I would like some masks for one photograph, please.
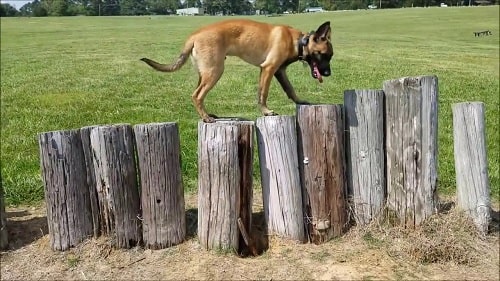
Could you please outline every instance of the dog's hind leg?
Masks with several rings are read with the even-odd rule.
[[[286,72],[286,68],[279,68],[274,75],[275,77],[278,81],[282,88],[285,92],[287,96],[297,104],[309,104],[309,103],[298,98],[293,87],[290,82],[287,76]]]
[[[223,64],[221,68],[212,68],[212,71],[204,71],[199,73],[200,76],[198,85],[192,95],[192,99],[195,107],[202,120],[207,123],[212,123],[216,121],[214,119],[215,115],[207,114],[204,104],[204,100],[209,91],[210,91],[220,78],[223,72]]]

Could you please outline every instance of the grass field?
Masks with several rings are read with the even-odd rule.
[[[5,18],[1,18],[1,170],[2,182],[8,204],[28,204],[44,199],[39,167],[37,134],[46,131],[69,129],[98,124],[128,123],[132,124],[173,121],[179,124],[181,135],[183,177],[187,191],[196,190],[197,166],[197,123],[199,119],[192,105],[190,96],[198,79],[190,64],[174,74],[163,74],[152,70],[139,60],[142,56],[169,63],[176,58],[188,33],[205,24],[222,20],[223,17],[155,17],[141,17]],[[331,20],[333,27],[333,42],[336,54],[332,64],[333,75],[320,84],[311,78],[308,69],[297,63],[289,67],[289,76],[300,97],[315,103],[342,103],[344,89],[381,88],[384,80],[406,76],[437,75],[439,79],[439,191],[452,194],[455,189],[451,104],[464,101],[483,101],[486,106],[487,138],[490,183],[493,197],[497,199],[500,187],[499,170],[499,6],[467,8],[428,8],[368,11],[333,12],[310,15],[303,14],[278,17],[255,16],[250,18],[273,23],[288,24],[306,31],[314,29],[324,21]],[[259,70],[234,58],[227,58],[225,74],[206,100],[208,111],[224,116],[238,116],[254,119],[260,116],[256,103],[257,82]],[[295,106],[288,100],[274,80],[270,92],[269,107],[281,114],[294,114]],[[473,37],[473,31],[491,30],[494,35],[478,38]]]

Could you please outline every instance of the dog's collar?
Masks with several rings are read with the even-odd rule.
[[[304,60],[303,50],[306,45],[307,47],[309,40],[310,34],[306,34],[308,35],[302,35],[298,40],[298,59],[300,60]]]

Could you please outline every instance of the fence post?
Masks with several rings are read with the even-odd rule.
[[[81,138],[84,156],[85,160],[86,174],[87,185],[89,189],[89,196],[91,209],[91,213],[93,225],[93,234],[95,238],[101,235],[101,217],[99,204],[97,192],[97,186],[95,174],[95,170],[94,163],[90,141],[90,134],[93,128],[97,126],[88,126],[80,129]]]
[[[8,234],[6,222],[6,216],[5,203],[3,186],[2,186],[0,182],[0,249],[7,249],[8,247]]]
[[[452,105],[453,117],[454,147],[457,187],[458,207],[464,210],[473,220],[480,232],[487,233],[490,220],[490,192],[488,176],[488,168],[485,137],[485,131],[484,104],[480,102],[465,102]]]
[[[366,225],[379,214],[384,206],[385,195],[386,191],[385,171],[384,126],[384,92],[381,90],[346,90],[344,93],[344,104],[346,131],[347,181],[351,206],[352,206],[355,220],[358,225]]]
[[[263,198],[265,217],[268,232],[271,234],[277,234],[284,237],[304,242],[306,241],[303,206],[298,164],[297,147],[297,140],[296,121],[294,116],[268,116],[258,118],[256,122]]]
[[[180,140],[177,124],[173,123],[162,123],[142,124],[134,126],[134,130],[137,149],[137,157],[140,175],[142,218],[143,237],[145,246],[152,249],[160,249],[181,243],[185,238],[186,233],[185,212],[184,193],[181,174]]]
[[[42,133],[38,136],[40,152],[40,159],[42,176],[44,184],[45,195],[47,210],[47,216],[51,249],[63,251],[78,244],[93,233],[91,212],[89,198],[89,191],[86,179],[86,173],[85,162],[80,134],[79,130],[70,130],[66,131],[58,131]]]
[[[408,227],[414,227],[436,212],[437,202],[437,151],[438,105],[438,81],[436,76],[422,76],[420,77],[409,77],[393,80],[385,81],[383,86],[386,97],[386,109],[385,116],[386,124],[387,198],[388,207],[396,212],[402,224]]]
[[[251,228],[252,196],[252,179],[251,174],[252,168],[253,122],[245,121],[207,123],[198,122],[198,167],[199,171],[198,184],[198,235],[201,245],[207,249],[231,249],[241,253],[244,249],[241,239],[241,233],[247,234]],[[247,228],[242,230],[238,226],[238,220],[242,221],[241,228]]]
[[[141,223],[138,217],[140,214],[140,204],[137,183],[133,135],[131,126],[126,124],[121,125],[101,126],[91,129],[90,138],[97,185],[97,191],[103,228],[103,233],[114,236],[115,246],[122,248],[128,248],[135,246],[141,242]]]
[[[332,238],[340,236],[346,230],[348,219],[347,214],[345,168],[344,123],[343,119],[342,105],[298,105],[296,111],[297,124],[299,169],[302,186],[303,205],[306,216],[305,223],[309,238],[313,243],[318,244],[325,242]]]

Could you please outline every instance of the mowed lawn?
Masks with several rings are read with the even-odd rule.
[[[8,204],[28,204],[43,200],[43,186],[40,174],[37,134],[46,131],[72,129],[90,125],[125,123],[178,122],[181,134],[183,180],[187,191],[196,190],[197,172],[197,124],[199,118],[192,105],[190,97],[198,79],[190,63],[176,73],[162,73],[154,71],[138,59],[148,57],[163,62],[172,62],[178,55],[188,34],[203,25],[233,17],[196,17],[155,16],[149,17],[1,18],[1,177]],[[288,74],[300,97],[315,103],[342,103],[344,89],[380,89],[384,80],[406,76],[437,75],[439,80],[439,191],[446,193],[455,192],[451,105],[458,102],[471,101],[483,101],[486,107],[487,142],[490,184],[494,198],[498,199],[499,187],[499,7],[431,8],[333,12],[275,17],[253,16],[249,18],[272,23],[287,24],[308,32],[327,20],[332,22],[335,56],[332,65],[333,75],[322,84],[311,78],[308,68],[299,63],[289,66]],[[256,101],[256,95],[259,70],[235,58],[227,58],[224,75],[205,101],[208,111],[221,116],[237,116],[254,119],[260,116]],[[280,114],[294,115],[295,106],[286,97],[274,80],[270,89],[269,107]],[[474,37],[473,31],[492,30],[492,36]],[[256,165],[255,182],[260,182]]]

